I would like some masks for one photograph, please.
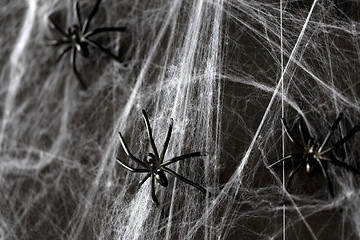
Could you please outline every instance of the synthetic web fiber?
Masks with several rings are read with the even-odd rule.
[[[309,177],[303,168],[297,173],[287,193],[283,183],[297,164],[297,159],[270,169],[266,167],[283,156],[300,150],[286,135],[279,119],[284,117],[294,135],[299,137],[296,121],[303,115],[312,136],[323,140],[340,111],[344,116],[329,143],[329,147],[360,122],[360,42],[359,3],[355,0],[155,0],[103,0],[90,28],[105,26],[127,26],[127,33],[104,33],[93,38],[122,57],[122,62],[114,61],[98,50],[90,48],[90,58],[77,57],[77,67],[89,87],[82,91],[69,63],[69,54],[56,63],[61,48],[44,45],[45,40],[60,38],[48,25],[50,17],[65,29],[76,21],[73,0],[0,0],[1,45],[0,92],[0,235],[1,239],[290,239],[360,239],[360,204],[359,175],[328,163],[328,170],[336,197],[330,197],[326,181],[319,170]],[[165,159],[195,151],[207,151],[207,156],[183,160],[168,167],[204,187],[212,194],[208,197],[193,187],[168,175],[169,186],[165,188],[156,183],[156,192],[161,206],[156,206],[150,197],[150,181],[136,188],[143,175],[131,173],[116,163],[116,155],[133,167],[140,167],[123,152],[117,133],[121,131],[132,153],[141,160],[150,149],[141,109],[147,109],[157,148],[162,149],[170,119],[174,118],[174,129]],[[333,157],[360,169],[360,132],[333,152]],[[96,1],[80,0],[81,15],[84,20]]]

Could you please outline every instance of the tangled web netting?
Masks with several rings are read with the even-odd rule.
[[[71,26],[75,19],[73,12],[74,1],[38,0],[14,1],[2,0],[0,4],[1,46],[0,95],[1,99],[0,154],[0,238],[5,239],[311,239],[358,239],[360,235],[360,197],[358,175],[328,164],[328,169],[335,191],[335,198],[330,197],[320,171],[309,177],[303,169],[296,175],[287,194],[283,184],[293,167],[293,162],[270,170],[265,167],[282,157],[297,150],[283,132],[280,119],[285,116],[295,136],[299,136],[295,123],[300,116],[304,117],[313,136],[323,139],[338,114],[343,111],[345,117],[328,144],[333,144],[360,122],[360,90],[359,3],[350,0],[276,1],[243,0],[103,1],[91,26],[128,26],[129,32],[105,34],[97,39],[121,56],[122,62],[114,61],[93,48],[89,59],[78,57],[78,68],[89,86],[88,90],[82,92],[69,64],[68,54],[57,64],[56,57],[60,49],[44,45],[44,40],[57,38],[48,26],[49,16],[53,16],[61,26]],[[148,111],[156,144],[160,149],[164,142],[170,118],[174,118],[174,128],[166,158],[196,151],[206,151],[208,156],[184,160],[173,164],[169,168],[207,188],[212,195],[208,198],[196,189],[170,176],[167,189],[156,184],[156,192],[161,204],[158,208],[151,199],[149,181],[137,190],[141,176],[127,171],[116,163],[116,156],[135,166],[120,147],[117,132],[121,131],[133,154],[141,159],[149,150],[149,142],[140,109]],[[360,169],[360,135],[358,134],[333,153],[334,157]],[[90,13],[94,1],[80,2],[83,17]]]

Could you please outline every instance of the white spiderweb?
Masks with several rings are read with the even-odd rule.
[[[16,1],[4,0],[0,2],[1,52],[0,95],[1,99],[0,160],[0,238],[5,239],[310,239],[360,239],[360,198],[357,177],[353,173],[332,166],[328,168],[335,190],[335,198],[330,198],[322,175],[318,172],[309,178],[303,170],[297,174],[289,190],[287,205],[280,205],[285,194],[283,184],[292,168],[291,164],[270,170],[265,167],[284,155],[295,151],[294,145],[283,134],[280,120],[283,115],[292,127],[300,114],[305,117],[312,135],[323,138],[338,114],[342,111],[345,116],[331,142],[332,144],[360,121],[359,42],[359,4],[355,1],[316,0],[312,1],[207,0],[139,1],[103,1],[92,26],[127,26],[130,32],[122,34],[105,34],[98,40],[121,55],[126,65],[110,60],[100,52],[92,49],[90,59],[78,58],[78,68],[89,86],[87,91],[81,91],[70,67],[68,56],[56,64],[57,49],[43,45],[44,39],[53,39],[57,36],[47,25],[49,16],[54,16],[61,26],[70,26],[75,18],[73,12],[74,1],[52,1],[38,0]],[[115,163],[117,155],[134,166],[120,147],[117,132],[121,131],[134,155],[141,159],[150,148],[141,114],[141,109],[147,109],[156,143],[161,149],[171,116],[174,120],[174,128],[166,158],[194,151],[208,151],[208,156],[174,163],[170,168],[208,189],[212,195],[209,199],[192,187],[169,176],[169,185],[166,189],[156,184],[156,192],[162,207],[156,207],[151,198],[149,181],[136,190],[141,174],[131,174]],[[359,133],[334,153],[337,158],[359,168],[360,138]],[[87,16],[95,1],[80,2],[83,16]]]

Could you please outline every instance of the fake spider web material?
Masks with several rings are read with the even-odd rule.
[[[58,1],[38,0],[16,1],[4,0],[0,3],[1,51],[0,202],[0,238],[5,239],[360,239],[360,214],[359,177],[341,168],[327,166],[335,191],[335,198],[330,198],[323,177],[319,171],[309,178],[303,169],[295,177],[287,195],[282,185],[293,167],[292,163],[269,170],[265,167],[285,155],[298,150],[283,133],[280,119],[284,116],[292,127],[300,114],[304,117],[313,136],[323,139],[340,111],[345,116],[329,144],[333,143],[360,121],[359,42],[359,4],[355,1],[326,0],[302,1],[209,0],[187,1],[103,1],[91,26],[126,26],[130,29],[128,34],[104,34],[96,39],[123,57],[123,64],[113,61],[94,48],[89,59],[78,57],[78,68],[90,89],[82,92],[70,67],[68,55],[56,64],[57,49],[43,45],[43,39],[54,39],[54,32],[47,27],[48,16],[53,15],[62,27],[70,26],[76,18],[73,12],[74,1]],[[139,189],[135,188],[142,175],[128,172],[116,163],[116,155],[136,167],[121,149],[117,134],[120,130],[134,155],[142,159],[149,149],[149,143],[140,109],[147,109],[157,146],[161,150],[171,116],[174,120],[174,129],[165,159],[193,151],[206,151],[209,156],[183,160],[168,167],[211,191],[209,199],[198,190],[170,176],[167,189],[156,184],[156,190],[161,206],[157,207],[151,200],[149,180]],[[334,152],[334,157],[360,169],[360,138],[359,134]],[[83,20],[91,10],[94,1],[80,1]],[[296,125],[291,131],[298,137]]]

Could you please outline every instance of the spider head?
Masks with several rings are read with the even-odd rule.
[[[73,31],[74,33],[79,34],[80,33],[80,29],[79,25],[75,24],[73,26],[74,31],[73,29]]]
[[[155,163],[155,158],[154,154],[150,153],[148,153],[148,155],[144,157],[144,161],[148,163],[150,165],[154,165]]]
[[[88,44],[82,40],[82,36],[80,28],[78,25],[74,24],[73,27],[68,29],[68,34],[71,40],[73,45],[77,50],[83,57],[88,58],[89,55]]]
[[[74,41],[79,38],[80,32],[81,34],[79,26],[75,24],[73,26],[68,28],[68,35],[71,36],[71,37],[73,40]]]
[[[305,155],[307,155],[307,156],[310,160],[314,158],[317,152],[318,148],[319,145],[317,143],[314,138],[310,138],[307,143],[307,146],[305,146],[305,153],[306,151]]]
[[[311,152],[311,153],[315,152],[318,148],[319,144],[318,146],[318,141],[314,140],[316,139],[312,137],[308,140],[308,145]]]

